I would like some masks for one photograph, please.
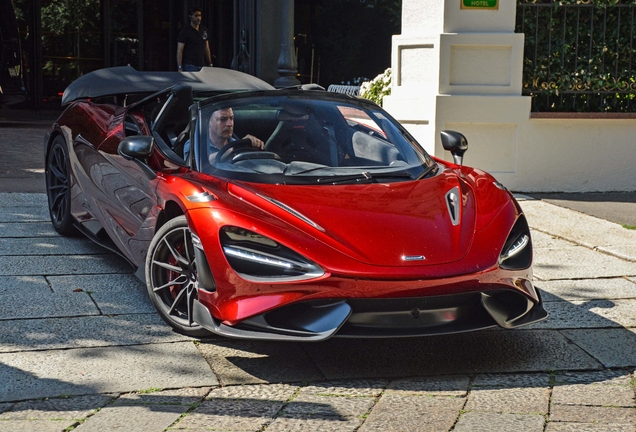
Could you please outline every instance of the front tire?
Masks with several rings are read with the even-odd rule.
[[[50,218],[53,226],[56,231],[61,234],[67,236],[77,235],[78,231],[73,224],[73,219],[71,213],[71,177],[69,157],[66,142],[63,137],[58,135],[54,139],[47,157],[45,175]]]
[[[180,333],[193,337],[202,337],[211,336],[210,332],[194,322],[192,318],[194,300],[197,298],[198,279],[197,275],[194,250],[191,234],[185,216],[179,216],[169,221],[158,230],[152,241],[147,255],[145,272],[147,287],[150,299],[164,321]]]

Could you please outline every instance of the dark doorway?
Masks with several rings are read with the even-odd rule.
[[[18,27],[11,0],[0,0],[0,104],[12,104],[22,102],[25,98],[26,94],[22,78],[23,69],[22,66],[22,55]]]
[[[299,71],[301,63],[314,64],[314,81],[325,87],[331,84],[353,84],[358,85],[361,78],[371,79],[391,66],[391,57],[392,35],[401,33],[401,0],[295,0],[298,9],[296,23],[297,33],[308,33],[313,51],[305,49],[304,55],[299,55]],[[301,53],[303,38],[297,35],[297,47]],[[298,12],[314,7],[314,11],[305,11],[301,16]]]

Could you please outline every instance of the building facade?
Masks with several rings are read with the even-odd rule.
[[[201,7],[203,14],[202,24],[210,30],[210,45],[215,66],[238,69],[257,76],[271,83],[278,78],[278,62],[281,46],[281,28],[284,19],[295,19],[283,15],[283,0],[208,0],[200,2],[177,0],[13,0],[21,35],[26,80],[31,107],[42,108],[59,106],[61,95],[68,84],[85,73],[104,67],[129,65],[138,70],[176,70],[176,49],[179,30],[189,23],[188,10],[193,6]],[[304,23],[310,20],[310,1],[295,0]]]
[[[243,70],[274,84],[283,70],[292,69],[300,83],[316,83],[325,86],[374,77],[388,67],[391,61],[391,35],[399,33],[401,0],[8,0],[13,2],[19,26],[26,74],[25,78],[31,108],[59,107],[61,94],[68,84],[83,74],[99,68],[128,65],[140,70],[176,70],[176,49],[179,30],[188,23],[188,10],[193,6],[201,7],[203,14],[202,23],[209,29],[214,66]],[[283,56],[283,34],[291,20],[291,49]],[[293,61],[293,65],[279,65],[281,61]]]

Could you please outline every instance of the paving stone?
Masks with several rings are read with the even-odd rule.
[[[384,390],[389,382],[385,380],[370,380],[360,379],[357,380],[328,381],[305,386],[301,389],[300,394],[345,396],[360,397],[378,397]]]
[[[359,430],[360,432],[379,431],[447,431],[453,426],[465,402],[464,398],[444,397],[409,396],[390,395],[383,395]]]
[[[156,314],[156,310],[150,301],[146,285],[132,274],[107,274],[104,275],[49,276],[48,279],[54,291],[73,291],[79,289],[89,294],[102,313],[109,314],[150,313]]]
[[[17,255],[87,255],[104,254],[106,250],[86,238],[78,237],[63,237],[28,238],[0,238],[0,256]]]
[[[18,206],[6,207],[2,206],[2,210],[0,212],[0,222],[16,222],[20,223],[27,222],[49,222],[50,218],[47,204],[40,206]]]
[[[14,405],[14,403],[0,403],[0,414],[4,413],[6,411],[11,410]]]
[[[598,369],[602,366],[591,357],[556,331],[548,330],[516,330],[512,331],[485,331],[425,338],[368,340],[362,339],[334,339],[318,344],[307,344],[305,350],[328,379],[377,378],[454,374],[522,372],[543,372],[547,370]]]
[[[53,227],[50,221],[48,222],[0,222],[0,237],[7,238],[17,238],[24,237],[29,238],[52,237],[58,237],[60,236]]]
[[[631,310],[636,308],[636,300],[590,300],[585,302],[577,301],[572,301],[546,302],[544,306],[549,315],[548,319],[531,325],[526,328],[534,329],[554,329],[591,328],[623,327],[619,320],[626,321],[631,320],[624,315]],[[618,302],[630,302],[627,304]]]
[[[607,423],[620,424],[631,424],[636,430],[636,409],[632,408],[603,407],[595,406],[567,405],[557,404],[552,404],[550,411],[550,422],[569,422],[609,424]]]
[[[636,232],[624,229],[621,225],[598,218],[592,217],[576,211],[550,204],[544,201],[537,200],[525,201],[521,204],[528,218],[529,225],[533,228],[539,228],[543,232],[570,240],[590,248],[605,246],[628,245],[636,244]]]
[[[104,408],[77,427],[74,431],[94,431],[98,432],[105,431],[124,431],[147,432],[162,432],[172,424],[177,421],[182,414],[187,411],[188,407],[179,405],[146,405],[124,406],[113,406],[112,405]]]
[[[611,368],[626,367],[636,365],[636,329],[614,328],[616,329],[586,329],[562,330],[561,333],[580,347],[606,367]]]
[[[469,412],[462,415],[459,419],[453,431],[456,432],[505,432],[509,431],[522,432],[543,432],[545,424],[545,418],[541,415],[530,415],[508,414],[493,413],[473,412]]]
[[[620,386],[629,386],[631,383],[631,377],[629,372],[622,370],[604,370],[600,371],[566,371],[560,372],[555,375],[554,380],[556,385],[565,384],[600,384]]]
[[[2,421],[9,420],[80,420],[111,402],[115,397],[111,395],[107,395],[100,394],[96,395],[81,396],[65,398],[53,398],[41,400],[36,400],[20,402],[16,403],[11,410],[0,415],[0,426]]]
[[[285,382],[299,382],[323,380],[324,376],[319,371],[305,352],[303,348],[303,344],[255,341],[238,341],[219,338],[199,343],[198,348],[219,378],[223,385],[254,384]]]
[[[213,387],[189,387],[187,388],[165,390],[149,391],[141,393],[137,392],[122,394],[113,404],[113,406],[126,405],[181,405],[190,406],[203,400]]]
[[[625,278],[618,278],[587,279],[543,281],[538,284],[542,291],[544,302],[559,301],[565,300],[570,301],[583,300],[587,300],[636,298],[636,283]]]
[[[551,400],[552,404],[582,405],[597,406],[632,407],[636,406],[634,398],[634,391],[631,386],[625,385],[591,384],[559,384],[554,386]]]
[[[561,240],[561,245],[551,248],[535,248],[533,269],[536,276],[543,280],[568,279],[589,279],[603,277],[619,277],[627,275],[632,276],[636,275],[636,262],[629,261],[581,246],[571,246],[571,243]]]
[[[567,240],[560,238],[554,236],[531,228],[531,233],[532,245],[534,249],[545,248],[552,248],[562,246],[563,244],[562,242]],[[576,243],[572,242],[568,242],[570,246],[576,246]]]
[[[614,222],[623,228],[627,224],[636,224],[635,212],[636,196],[636,188],[632,188],[632,192],[593,192],[570,194],[555,193],[547,194],[533,194],[533,198],[542,200],[548,203],[593,216],[588,219],[590,225],[596,225],[593,218],[599,218]]]
[[[615,424],[573,423],[553,422],[549,422],[546,427],[545,432],[634,432],[634,426],[627,424]]]
[[[529,374],[523,374],[513,373],[511,374],[481,374],[476,376],[472,384],[473,389],[492,388],[534,388],[538,387],[545,388],[549,387],[550,383],[550,375],[545,373]]]
[[[0,271],[0,276],[43,275],[97,274],[104,273],[108,273],[127,274],[132,273],[132,267],[123,259],[114,254],[98,254],[96,255],[76,255],[54,256],[7,256],[3,258],[3,265]]]
[[[288,415],[284,415],[279,417],[266,428],[267,432],[279,432],[314,431],[337,432],[351,432],[356,431],[362,422],[362,419],[348,417],[344,418],[328,416],[309,416],[293,417]]]
[[[387,386],[386,395],[396,394],[401,395],[412,395],[449,396],[465,396],[468,390],[469,376],[439,376],[437,377],[423,377],[402,379],[393,381]]]
[[[321,396],[304,394],[300,394],[283,408],[283,414],[295,416],[299,415],[349,417],[362,417],[367,413],[375,403],[375,399],[368,397],[325,396]]]
[[[473,411],[516,414],[547,414],[549,408],[550,392],[549,388],[511,388],[485,389],[471,390],[464,410]]]
[[[613,245],[611,246],[600,246],[596,249],[598,250],[617,257],[634,262],[636,261],[636,245]]]
[[[208,429],[213,429],[226,431],[260,431],[266,424],[270,423],[283,406],[284,402],[251,399],[245,400],[216,399],[205,401],[198,407],[184,417],[171,428],[175,430]]]
[[[15,432],[57,432],[64,431],[68,428],[74,425],[77,422],[73,420],[4,420],[0,422],[0,430]]]
[[[613,322],[625,327],[636,327],[636,300],[630,299],[623,300],[601,300],[597,302],[588,301],[588,305],[580,304],[586,307],[590,306],[590,312],[603,317],[608,321]],[[576,304],[578,302],[572,302]]]
[[[627,371],[613,370],[605,370],[597,372],[561,372],[556,374],[551,400],[551,404],[601,406],[626,407],[635,407],[634,390],[632,386],[632,376]]]
[[[66,395],[81,395],[116,392],[127,392],[144,390],[154,388],[173,388],[218,385],[218,381],[192,342],[178,342],[99,348],[85,348],[66,350],[56,350],[0,354],[0,374],[4,381],[0,387],[0,402],[25,400]]]
[[[272,384],[268,385],[253,385],[231,386],[216,388],[210,392],[207,399],[230,399],[253,400],[264,400],[282,402],[286,402],[295,394],[299,387],[287,384]]]
[[[156,313],[144,314],[109,316],[98,316],[67,318],[35,319],[21,321],[19,327],[11,320],[0,321],[0,352],[12,352],[91,347],[99,347],[187,341],[191,339],[173,331]]]
[[[0,207],[41,207],[48,208],[48,203],[46,194],[24,193],[8,193],[4,192],[0,194]]]
[[[46,279],[41,276],[0,276],[0,320],[6,320],[30,318],[63,317],[90,315],[98,315],[99,311],[88,294],[84,292],[75,292],[71,289],[61,290],[53,292]]]

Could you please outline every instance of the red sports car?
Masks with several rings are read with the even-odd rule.
[[[435,335],[495,327],[514,328],[547,318],[540,296],[532,282],[532,243],[526,218],[512,195],[488,173],[460,164],[467,144],[461,133],[442,131],[442,142],[455,158],[454,164],[429,156],[408,132],[382,108],[367,100],[328,92],[313,86],[277,90],[253,76],[218,68],[205,68],[199,73],[142,72],[126,67],[100,70],[76,80],[66,91],[62,102],[68,105],[45,138],[46,176],[50,215],[55,229],[64,236],[79,232],[125,257],[145,282],[151,299],[162,318],[178,332],[197,337],[215,334],[238,338],[303,341],[318,341],[333,337],[386,337]]]

